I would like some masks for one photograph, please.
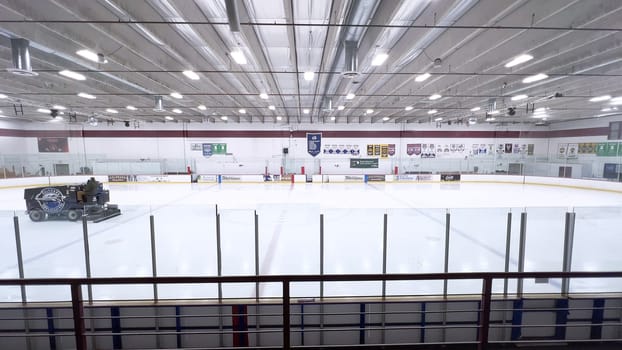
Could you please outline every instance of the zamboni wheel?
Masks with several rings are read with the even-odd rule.
[[[77,221],[82,215],[82,211],[80,210],[72,210],[74,209],[67,211],[67,219],[70,221]]]
[[[32,221],[37,222],[45,220],[46,215],[42,210],[38,209],[34,209],[29,212],[29,216]]]

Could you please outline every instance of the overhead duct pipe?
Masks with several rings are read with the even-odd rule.
[[[237,6],[236,0],[225,0],[225,3],[228,21],[231,32],[240,32],[240,25],[239,14]]]
[[[342,75],[347,78],[353,78],[359,75],[358,68],[358,46],[356,41],[345,41],[345,68],[343,73],[342,71]]]
[[[157,112],[162,112],[164,111],[163,104],[163,97],[161,96],[155,96],[155,106],[153,110]]]
[[[29,49],[29,41],[21,38],[11,39],[12,57],[13,67],[6,70],[14,74],[24,76],[36,76],[39,74],[32,71]]]

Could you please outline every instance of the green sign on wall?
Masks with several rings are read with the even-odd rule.
[[[218,155],[225,155],[227,152],[227,144],[225,143],[213,143],[212,146],[212,150],[213,154]]]
[[[618,143],[607,143],[607,156],[617,156],[618,154]]]
[[[597,156],[606,156],[607,154],[607,143],[598,143],[596,147],[596,152]]]
[[[378,158],[364,158],[360,159],[350,159],[350,168],[377,168],[379,167]]]

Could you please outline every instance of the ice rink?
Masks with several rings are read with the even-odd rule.
[[[216,223],[216,204],[221,217],[222,275],[255,275],[254,212],[259,216],[259,274],[320,274],[320,214],[324,214],[324,274],[382,273],[383,217],[387,213],[387,273],[443,272],[446,212],[450,212],[449,271],[504,271],[508,212],[512,213],[510,261],[510,271],[517,271],[520,212],[527,212],[526,271],[561,271],[565,213],[574,210],[576,218],[572,271],[600,271],[619,270],[622,265],[620,250],[622,243],[622,193],[534,185],[465,183],[455,184],[335,184],[178,184],[160,183],[156,184],[105,184],[111,193],[111,203],[119,204],[122,215],[103,222],[88,224],[92,277],[148,276],[152,275],[149,216],[153,214],[155,223],[157,274],[161,276],[217,276]],[[25,277],[86,277],[82,224],[68,221],[31,222],[24,212],[23,188],[0,189],[0,278],[18,278],[13,216],[19,216]],[[95,300],[153,298],[152,285],[131,287],[93,286],[93,296]],[[168,286],[159,285],[159,298],[212,298],[217,296],[217,285]],[[326,283],[325,296],[376,296],[381,294],[381,283]],[[410,295],[442,293],[442,282],[387,282],[387,295]],[[570,287],[573,292],[622,292],[622,280],[572,280]],[[69,300],[68,287],[27,287],[29,301]],[[255,285],[223,285],[223,297],[254,297]],[[449,282],[448,293],[479,293],[480,281]],[[543,285],[525,280],[525,292],[560,292],[560,280],[551,280]],[[292,284],[292,296],[315,297],[319,295],[319,283]],[[19,287],[0,287],[0,302],[21,300]],[[260,296],[280,296],[281,285],[260,285]],[[495,283],[494,291],[502,291],[502,283]],[[517,284],[511,280],[510,291]]]

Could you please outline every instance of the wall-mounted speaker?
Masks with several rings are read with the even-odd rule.
[[[283,148],[282,152],[284,153],[282,154],[288,154],[288,150],[289,152],[288,148]]]

